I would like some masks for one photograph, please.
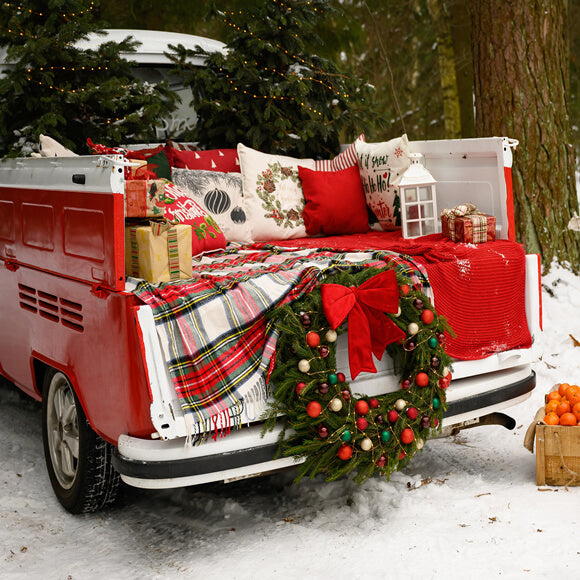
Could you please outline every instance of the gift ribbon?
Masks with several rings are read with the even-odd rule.
[[[377,372],[373,360],[373,354],[380,360],[388,344],[404,338],[406,334],[387,315],[387,313],[397,313],[399,306],[399,290],[395,272],[391,270],[386,270],[369,279],[358,287],[349,287],[330,283],[321,285],[322,302],[326,318],[334,330],[348,317],[348,343],[350,372],[353,380],[362,372]]]

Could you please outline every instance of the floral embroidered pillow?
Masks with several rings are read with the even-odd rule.
[[[305,204],[302,186],[298,173],[298,166],[315,169],[314,159],[298,159],[286,156],[267,154],[252,149],[242,144],[238,144],[238,152],[241,169],[244,201],[254,241],[263,241],[307,237],[302,214]]]
[[[403,135],[402,137],[393,139],[387,142],[377,143],[367,143],[360,141],[355,142],[360,174],[367,205],[376,218],[381,230],[392,230],[400,228],[402,224],[401,219],[399,191],[398,185],[404,173],[410,165],[410,154],[407,136]]]
[[[225,235],[226,241],[233,242],[247,243],[252,241],[250,227],[246,213],[244,201],[242,197],[242,179],[240,173],[225,173],[216,171],[198,170],[193,170],[181,168],[174,168],[172,172],[173,181],[178,186],[189,196],[206,210],[215,220]]]

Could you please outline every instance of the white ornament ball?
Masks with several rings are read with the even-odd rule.
[[[409,335],[413,336],[414,335],[418,333],[419,329],[419,327],[417,323],[412,322],[412,323],[409,324],[407,330]]]
[[[342,401],[338,398],[334,398],[330,401],[329,405],[330,409],[334,412],[338,412],[341,410],[343,405]]]
[[[401,314],[402,313],[401,308],[402,307],[398,306],[398,309],[396,314],[394,314],[395,317],[399,317]]]
[[[450,372],[450,371],[449,367],[444,367],[443,372],[443,377],[446,377]]]
[[[363,451],[369,451],[372,447],[372,441],[370,438],[366,438],[361,441],[360,446]]]
[[[417,441],[416,446],[418,450],[422,449],[422,448],[424,445],[424,440],[420,439],[417,439]]]
[[[301,359],[298,364],[298,369],[302,372],[307,374],[310,370],[310,364],[308,360],[304,359]]]
[[[407,402],[406,401],[402,399],[398,399],[394,404],[394,406],[397,411],[401,411],[404,410],[407,404]]]
[[[336,341],[338,336],[335,330],[329,329],[331,330],[328,330],[325,336],[327,341],[332,343]]]

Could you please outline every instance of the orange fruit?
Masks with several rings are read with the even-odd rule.
[[[562,397],[558,391],[559,390],[556,390],[551,392],[546,395],[546,401],[548,402],[552,400],[561,400]]]
[[[555,410],[556,414],[561,417],[563,414],[572,412],[571,411],[571,406],[569,402],[565,400],[562,400]]]
[[[579,423],[580,421],[580,402],[574,405],[572,411],[576,418]]]
[[[570,403],[572,407],[580,402],[580,387],[577,385],[570,385],[566,391],[566,397]]]
[[[576,426],[577,424],[577,420],[574,414],[570,412],[566,412],[568,413],[563,413],[560,417],[560,425],[569,426]]]
[[[562,398],[563,397],[565,396],[566,392],[570,385],[569,384],[564,382],[559,385],[558,390],[558,391]]]
[[[556,412],[556,409],[560,403],[560,401],[556,400],[550,400],[545,406],[545,413],[547,414],[551,412]]]
[[[559,416],[555,413],[547,413],[543,420],[545,424],[552,425],[558,425],[560,421],[560,420]]]

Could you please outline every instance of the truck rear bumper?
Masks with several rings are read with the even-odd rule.
[[[291,457],[275,458],[278,440],[281,430],[281,425],[261,437],[262,425],[254,425],[196,446],[186,447],[182,438],[167,441],[138,439],[124,435],[120,437],[113,459],[114,466],[127,484],[137,487],[154,489],[171,488],[252,477],[293,466],[300,462]],[[528,399],[536,383],[535,373],[531,370],[526,377],[507,385],[467,397],[450,400],[441,425],[446,429],[504,409]]]

